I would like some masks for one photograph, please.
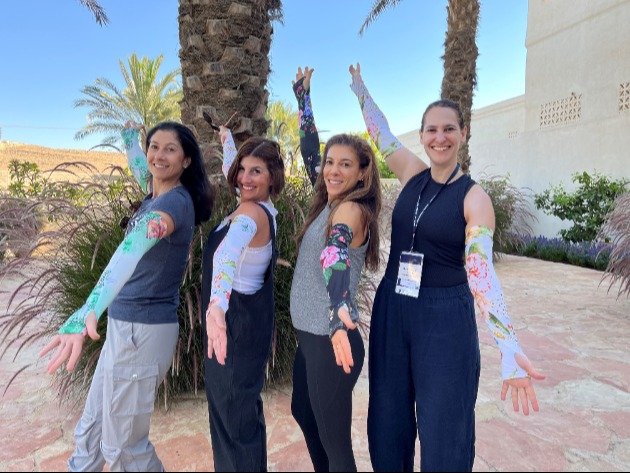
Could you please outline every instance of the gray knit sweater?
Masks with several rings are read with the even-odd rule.
[[[291,291],[290,307],[293,324],[296,329],[317,335],[329,335],[329,327],[330,299],[328,295],[320,260],[320,256],[326,245],[328,237],[325,233],[331,210],[327,205],[306,232],[301,244],[295,268]],[[364,266],[368,243],[367,241],[362,247],[349,249],[351,277],[350,293],[354,298],[356,295],[362,270]]]

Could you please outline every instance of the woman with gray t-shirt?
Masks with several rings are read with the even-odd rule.
[[[68,471],[101,471],[106,462],[111,471],[163,471],[163,466],[148,438],[150,421],[157,390],[171,365],[179,333],[177,310],[179,303],[179,290],[187,263],[194,227],[209,218],[212,206],[212,191],[204,168],[200,149],[194,136],[188,128],[178,123],[162,122],[149,131],[146,138],[146,157],[138,142],[140,126],[127,124],[123,134],[130,168],[143,190],[149,193],[128,224],[125,236],[86,302],[61,328],[58,335],[42,350],[40,356],[58,347],[47,369],[52,374],[67,361],[66,369],[71,372],[81,354],[85,336],[98,340],[97,320],[107,309],[108,315],[107,334],[93,378],[84,410],[75,430],[76,447],[68,461]]]

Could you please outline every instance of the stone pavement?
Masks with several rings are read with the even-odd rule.
[[[535,385],[542,410],[527,417],[513,412],[510,401],[500,402],[499,354],[485,326],[480,323],[480,338],[483,363],[477,409],[477,455],[474,471],[630,471],[630,298],[618,299],[606,284],[600,285],[602,272],[508,255],[496,267],[504,288],[508,307],[523,348],[538,369],[547,374],[547,379]],[[66,471],[65,461],[73,447],[72,431],[79,414],[78,410],[58,404],[42,362],[35,361],[40,346],[27,347],[13,363],[14,348],[10,348],[0,362],[0,414],[0,471]],[[211,471],[213,466],[204,393],[196,398],[192,395],[173,404],[168,413],[160,405],[153,416],[151,438],[168,471]],[[289,387],[265,393],[270,471],[313,471],[302,436],[290,413],[290,391]],[[355,453],[359,470],[371,471],[366,441],[367,379],[365,371],[356,387],[353,429]],[[8,382],[16,369],[31,364],[4,393]],[[6,300],[0,300],[0,311],[6,305]],[[10,282],[0,280],[3,290]]]

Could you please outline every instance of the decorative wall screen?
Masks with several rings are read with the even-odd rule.
[[[619,113],[630,113],[630,82],[626,82],[619,85],[619,94],[618,107]]]
[[[557,100],[541,105],[540,120],[540,128],[546,128],[564,125],[578,122],[581,118],[581,102],[582,94],[571,93],[569,97]]]

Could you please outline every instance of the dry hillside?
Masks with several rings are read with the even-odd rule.
[[[126,158],[124,154],[115,152],[57,149],[12,142],[0,141],[0,186],[5,186],[8,179],[8,167],[11,160],[27,161],[36,163],[42,171],[49,170],[62,163],[71,162],[86,162],[96,167],[98,171],[103,172],[113,165],[118,166],[126,166]]]

